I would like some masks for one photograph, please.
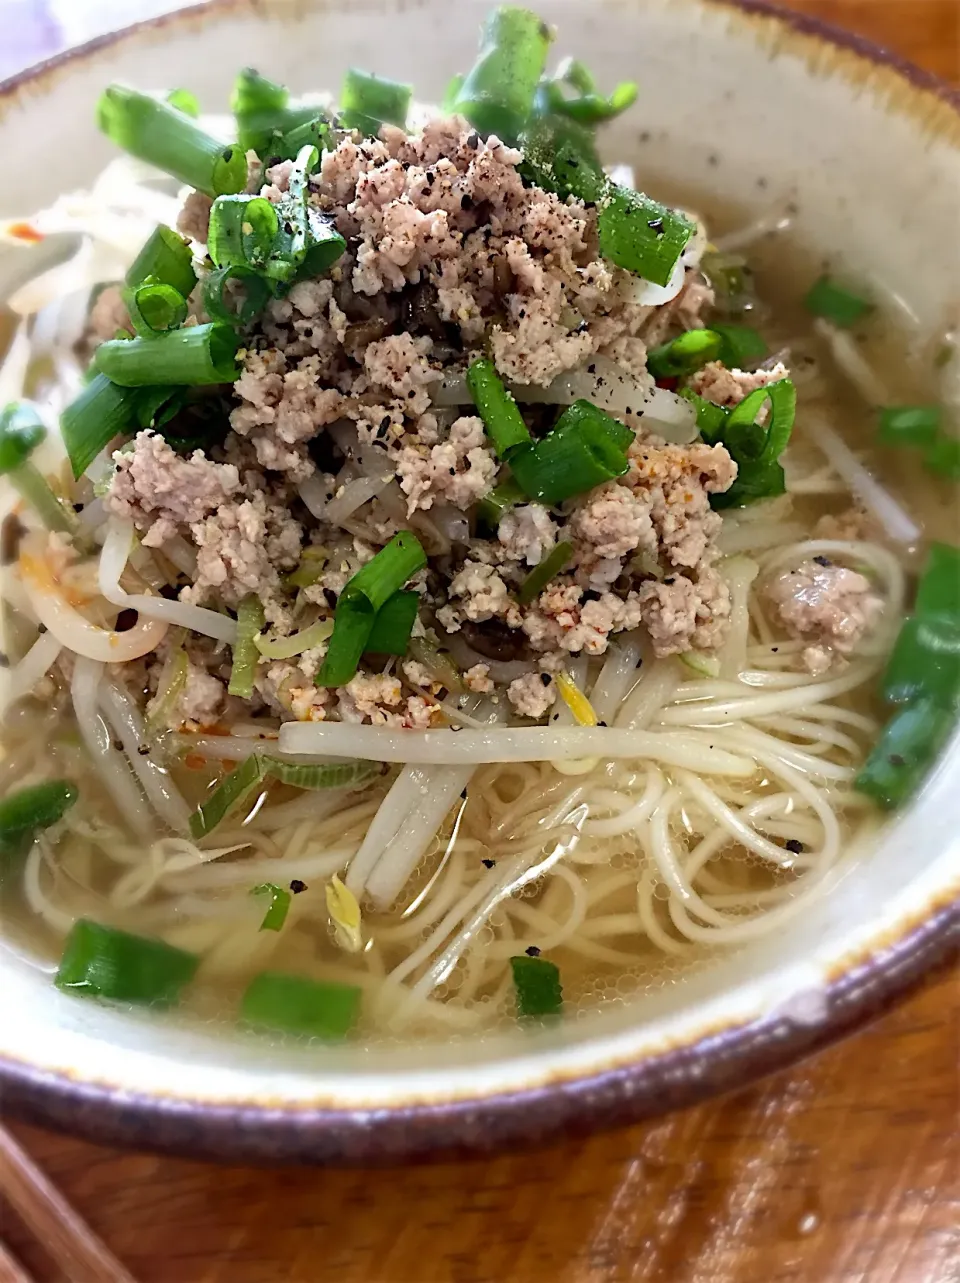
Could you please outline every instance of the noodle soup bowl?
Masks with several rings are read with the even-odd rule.
[[[885,826],[869,850],[847,851],[814,897],[775,931],[750,938],[679,979],[552,1027],[401,1043],[323,1048],[260,1041],[235,1030],[77,1000],[57,991],[26,938],[9,931],[0,956],[0,1085],[8,1111],[100,1140],[221,1157],[290,1161],[373,1161],[456,1148],[486,1149],[555,1132],[637,1119],[729,1089],[826,1045],[883,1010],[945,958],[957,932],[960,883],[960,747],[954,739],[915,800]],[[853,278],[874,280],[912,328],[910,341],[923,349],[956,322],[959,125],[956,100],[930,78],[857,40],[750,0],[540,0],[538,11],[559,27],[562,48],[585,60],[606,85],[636,77],[641,87],[638,108],[608,128],[607,156],[636,166],[639,185],[653,191],[705,193],[747,217],[791,217],[794,242],[814,261],[840,262]],[[94,103],[107,81],[188,86],[214,111],[227,101],[235,68],[252,63],[299,91],[337,84],[348,63],[411,81],[423,99],[438,98],[450,73],[469,65],[484,4],[422,0],[215,1],[96,41],[0,86],[0,139],[7,157],[31,155],[29,202],[35,208],[88,183],[112,155],[94,125]],[[22,258],[0,245],[0,287],[6,295],[22,276]],[[9,184],[0,197],[0,214],[22,213],[23,193]]]

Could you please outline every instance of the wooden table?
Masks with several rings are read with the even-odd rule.
[[[953,973],[936,979],[919,995],[877,1025],[819,1058],[733,1097],[634,1128],[516,1156],[385,1171],[266,1171],[218,1168],[146,1155],[124,1154],[22,1126],[16,1132],[78,1208],[142,1283],[536,1283],[938,1283],[960,1280],[960,1221],[958,1051],[960,1044],[960,988]],[[943,76],[957,77],[960,13],[956,0],[793,0],[794,7],[829,18],[883,41]],[[2,1232],[40,1281],[65,1283],[10,1218]]]

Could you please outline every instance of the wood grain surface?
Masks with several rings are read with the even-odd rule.
[[[105,1149],[19,1125],[16,1135],[141,1283],[529,1283],[958,1283],[960,1279],[960,1098],[960,987],[953,972],[936,978],[913,1000],[845,1044],[735,1096],[637,1127],[503,1158],[376,1171],[289,1171],[224,1168]],[[952,80],[958,73],[960,8],[955,0],[794,0],[794,7],[857,29]],[[0,1231],[9,1246],[41,1283],[85,1283],[80,1275],[60,1273],[8,1210],[0,1209]]]

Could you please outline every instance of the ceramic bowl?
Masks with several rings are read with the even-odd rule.
[[[447,1148],[488,1148],[561,1130],[626,1121],[693,1102],[788,1063],[853,1029],[895,1000],[948,952],[960,919],[960,743],[954,741],[933,778],[868,858],[854,864],[783,933],[732,954],[687,981],[553,1032],[502,1034],[477,1043],[394,1050],[272,1048],[244,1039],[99,1007],[61,995],[34,964],[8,949],[0,961],[0,1084],[7,1110],[105,1141],[220,1157],[320,1161],[380,1161]],[[888,286],[909,301],[926,336],[946,328],[957,291],[956,257],[930,248],[954,246],[960,191],[960,121],[955,100],[931,78],[858,41],[748,0],[540,0],[537,9],[561,29],[563,45],[602,71],[605,84],[636,77],[642,86],[638,107],[608,131],[608,156],[636,163],[643,186],[682,185],[759,212],[795,202],[795,235],[811,250],[860,272],[881,271]],[[0,86],[0,144],[5,157],[29,157],[28,204],[34,207],[86,182],[111,155],[92,123],[97,92],[110,80],[192,87],[208,109],[223,109],[236,67],[250,63],[299,90],[336,85],[349,62],[413,81],[421,98],[438,97],[450,71],[469,65],[484,4],[469,0],[217,0],[96,41]],[[23,197],[8,182],[0,195],[0,214],[12,213]]]

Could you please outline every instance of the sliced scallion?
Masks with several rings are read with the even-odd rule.
[[[426,557],[418,540],[410,531],[401,531],[348,581],[341,592],[336,609],[334,630],[326,657],[316,680],[321,686],[341,686],[351,679],[368,644],[376,616],[389,598],[426,564]]]
[[[212,320],[242,327],[249,325],[260,314],[272,295],[269,284],[256,272],[244,266],[238,264],[216,268],[205,276],[202,283],[203,306]]]
[[[941,433],[927,450],[924,456],[924,465],[928,470],[954,481],[960,480],[960,439]]]
[[[598,202],[598,233],[600,253],[605,258],[649,281],[662,286],[668,284],[682,252],[695,232],[695,225],[681,212],[658,203],[640,192],[610,184]]]
[[[873,310],[873,305],[867,300],[839,284],[825,274],[817,280],[806,296],[804,302],[806,308],[811,314],[823,318],[842,328],[850,328],[862,319]]]
[[[323,115],[320,108],[290,102],[289,91],[283,86],[271,81],[251,68],[244,68],[238,75],[232,92],[230,105],[236,119],[238,140],[242,149],[255,151],[261,159],[290,159],[296,153],[287,151],[282,142],[284,136],[303,125],[317,121]]]
[[[208,238],[208,250],[213,261],[219,267],[238,266],[260,272],[265,268],[279,228],[279,219],[276,207],[271,202],[260,196],[236,195],[217,199],[211,209]]]
[[[721,439],[729,414],[729,410],[705,399],[691,389],[682,389],[679,395],[688,400],[694,405],[697,417],[697,428],[703,440],[708,444],[715,444]]]
[[[588,401],[579,400],[565,410],[554,429],[533,447],[515,450],[511,456],[510,465],[517,482],[529,497],[551,506],[626,473],[629,467],[627,449],[635,436],[631,430]]]
[[[166,96],[166,101],[177,110],[194,119],[198,118],[200,114],[200,105],[198,100],[192,92],[184,88],[177,88],[170,91]]]
[[[273,883],[262,883],[252,888],[251,894],[255,896],[269,898],[269,904],[260,926],[260,930],[280,931],[284,925],[287,917],[292,899],[290,891]]]
[[[507,510],[524,501],[526,495],[514,477],[511,476],[500,482],[477,503],[478,517],[489,527],[494,530],[498,527],[500,519]]]
[[[333,632],[334,624],[331,619],[321,619],[295,633],[284,636],[273,636],[260,634],[254,637],[253,644],[259,654],[270,659],[289,659],[324,643]]]
[[[149,278],[173,287],[185,298],[189,297],[196,283],[196,275],[192,265],[192,253],[188,242],[169,227],[159,224],[147,240],[126,274],[125,283],[129,288],[136,288]]]
[[[0,799],[0,844],[20,838],[24,833],[31,835],[58,822],[79,797],[76,786],[65,780],[54,780],[21,788]]]
[[[889,704],[910,704],[920,698],[930,698],[941,708],[960,709],[960,619],[909,616],[903,622],[884,674],[881,689],[883,697]]]
[[[368,135],[376,135],[383,123],[390,123],[404,128],[412,95],[411,86],[350,67],[344,78],[339,101],[339,112],[342,123],[348,128],[355,128]]]
[[[743,505],[785,493],[785,476],[779,460],[790,439],[796,412],[796,390],[791,380],[785,379],[755,390],[726,415],[719,439],[737,463],[738,471],[736,479],[728,491],[711,496],[711,505],[717,509]],[[764,427],[756,421],[767,401],[771,406],[769,423]]]
[[[538,110],[567,116],[583,125],[594,126],[614,118],[632,106],[638,95],[638,85],[634,82],[623,82],[617,85],[609,96],[599,95],[594,78],[587,67],[580,61],[568,58],[561,63],[552,77],[542,80],[537,91]],[[566,88],[574,90],[573,95],[568,95]]]
[[[856,789],[870,797],[885,809],[893,809],[911,798],[924,780],[953,729],[955,722],[955,714],[939,707],[932,699],[922,698],[901,709],[884,728],[854,783]]]
[[[720,336],[722,343],[719,358],[728,369],[745,369],[753,366],[767,355],[768,349],[765,341],[758,331],[749,326],[735,325],[711,321],[711,329]]]
[[[511,957],[510,961],[515,989],[518,1016],[527,1019],[539,1019],[560,1014],[564,1002],[559,970],[555,964],[539,956],[520,955]]]
[[[355,1024],[360,1008],[361,990],[357,987],[331,982],[319,982],[300,976],[276,972],[263,972],[253,979],[244,993],[241,1005],[241,1019],[245,1024],[258,1029],[324,1039],[342,1039]]]
[[[75,399],[61,413],[61,432],[75,477],[80,478],[100,451],[115,437],[128,431],[135,421],[135,393],[131,390],[117,385],[101,373],[97,373],[82,389]]]
[[[933,445],[940,429],[943,417],[941,408],[936,405],[917,405],[913,406],[887,406],[880,409],[878,439],[884,445],[898,447],[925,448]]]
[[[140,285],[126,291],[125,299],[133,327],[139,337],[148,338],[180,327],[187,316],[187,304],[180,292],[170,286],[150,278]]]
[[[71,533],[77,525],[74,513],[61,502],[37,467],[32,463],[30,456],[46,435],[46,430],[35,410],[25,402],[11,402],[0,411],[0,476],[5,476],[22,497],[34,510],[48,529]]]
[[[549,551],[526,577],[517,592],[517,598],[523,605],[533,601],[543,590],[564,568],[572,558],[574,551],[574,544],[563,541],[558,543]]]
[[[67,938],[55,980],[57,987],[64,991],[85,996],[158,1007],[169,1007],[178,1000],[184,987],[192,980],[199,964],[197,956],[156,939],[146,938],[80,918],[74,925]]]
[[[960,623],[960,549],[951,545],[935,542],[930,546],[925,567],[919,582],[914,612],[919,618],[947,618]]]
[[[418,613],[420,598],[416,592],[401,590],[393,594],[377,612],[372,629],[366,643],[366,651],[375,654],[402,656],[406,654],[411,632]]]
[[[467,385],[498,456],[505,460],[516,447],[531,445],[531,436],[513,397],[506,389],[492,361],[485,357],[472,362],[467,372]]]
[[[654,348],[648,352],[647,361],[648,370],[656,379],[673,378],[689,374],[718,359],[723,347],[723,340],[720,334],[711,329],[693,329],[664,344]]]
[[[99,372],[121,387],[136,387],[159,383],[186,386],[232,383],[241,375],[234,358],[240,341],[230,326],[218,322],[179,329],[150,339],[113,340],[102,343],[96,350],[95,361]]]
[[[102,93],[97,106],[97,121],[101,130],[123,150],[175,177],[181,182],[213,197],[242,190],[246,182],[247,170],[244,152],[238,144],[223,144],[204,132],[193,119],[169,104],[126,87],[113,84]]]
[[[489,14],[483,27],[477,60],[459,86],[453,110],[462,115],[483,135],[493,134],[509,144],[515,144],[531,113],[535,93],[545,66],[551,35],[550,28],[535,13],[519,7],[500,6]]]

